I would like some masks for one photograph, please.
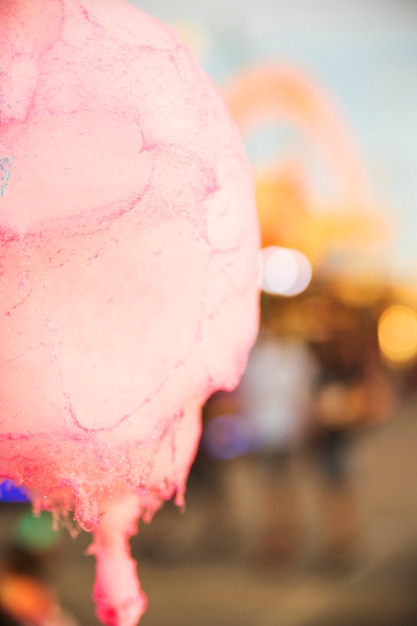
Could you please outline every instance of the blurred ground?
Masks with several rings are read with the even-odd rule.
[[[234,546],[235,531],[224,523],[224,511],[218,510],[215,497],[201,495],[191,488],[186,516],[178,513],[171,507],[134,541],[133,552],[139,559],[139,569],[143,585],[149,597],[149,608],[141,623],[146,626],[415,626],[417,622],[417,491],[415,478],[417,467],[417,398],[405,402],[396,418],[358,440],[355,452],[355,466],[362,521],[362,554],[355,568],[347,572],[325,570],[320,567],[316,552],[318,535],[311,534],[309,556],[296,566],[282,571],[258,573],[246,558],[245,548]],[[94,559],[81,555],[89,542],[85,533],[73,541],[65,534],[62,548],[53,571],[53,581],[63,605],[85,626],[96,624],[90,597],[93,580]],[[243,534],[249,543],[256,533],[257,472],[250,479],[243,464],[237,464],[228,477],[235,499],[235,518],[247,521]],[[16,520],[25,506],[1,504],[0,524],[2,544],[7,542]],[[315,489],[310,475],[301,476],[302,486],[307,495]],[[216,519],[222,520],[222,528],[216,529]]]

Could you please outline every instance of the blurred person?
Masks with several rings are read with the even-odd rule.
[[[314,382],[317,372],[317,365],[308,347],[296,338],[278,337],[264,322],[260,331],[241,382],[237,389],[231,392],[221,391],[213,395],[205,405],[203,417],[203,431],[199,453],[191,471],[188,487],[188,510],[192,509],[198,491],[198,499],[205,512],[200,538],[205,550],[210,553],[229,557],[233,554],[244,556],[252,553],[256,565],[262,568],[279,567],[294,562],[299,549],[300,521],[298,489],[294,458],[307,430]]]
[[[362,355],[362,361],[356,361],[345,358],[353,347],[347,347],[345,351],[338,345],[340,359],[324,369],[316,391],[312,414],[311,447],[320,478],[321,506],[321,517],[323,533],[323,553],[322,564],[333,572],[338,571],[342,573],[351,569],[357,562],[363,550],[357,484],[352,462],[353,448],[360,435],[369,432],[370,427],[383,423],[392,415],[395,404],[395,394],[390,378],[376,359]]]
[[[321,481],[321,511],[322,515],[324,564],[342,568],[351,565],[358,546],[359,534],[359,527],[356,492],[350,465],[351,459],[351,448],[354,429],[363,416],[365,409],[363,384],[355,379],[349,380],[339,376],[333,375],[324,377],[320,384],[316,395],[313,413],[313,427],[314,431],[312,442]]]
[[[300,549],[301,518],[296,463],[297,452],[305,438],[310,418],[314,384],[318,371],[318,365],[306,344],[294,338],[278,336],[266,327],[262,327],[240,386],[245,415],[253,427],[259,460],[262,470],[261,499],[262,523],[261,536],[254,555],[255,565],[260,568],[277,568],[295,563]]]

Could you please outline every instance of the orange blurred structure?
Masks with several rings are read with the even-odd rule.
[[[257,198],[263,246],[275,245],[292,246],[303,252],[316,267],[332,250],[345,249],[361,249],[384,238],[386,233],[381,215],[376,212],[370,194],[364,170],[345,125],[335,107],[319,87],[299,70],[277,64],[250,69],[237,76],[225,90],[225,97],[232,114],[243,134],[247,135],[271,122],[291,124],[299,130],[309,145],[319,154],[326,166],[326,176],[331,184],[331,191],[323,197],[318,197],[316,183],[300,157],[293,156],[257,173]]]

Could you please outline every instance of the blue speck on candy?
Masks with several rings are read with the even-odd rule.
[[[6,480],[0,484],[0,502],[28,502],[29,500],[26,495],[24,490],[15,486],[12,481]]]

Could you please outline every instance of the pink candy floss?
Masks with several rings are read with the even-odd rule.
[[[99,618],[108,625],[133,626],[147,607],[127,545],[141,515],[149,519],[162,502],[174,496],[181,504],[187,475],[200,437],[200,406],[214,390],[236,386],[258,327],[257,268],[258,231],[251,178],[238,135],[215,89],[175,33],[127,3],[117,0],[0,0],[0,475],[28,488],[36,509],[50,509],[61,519],[71,511],[79,525],[95,535],[91,550],[98,562],[94,593]]]

